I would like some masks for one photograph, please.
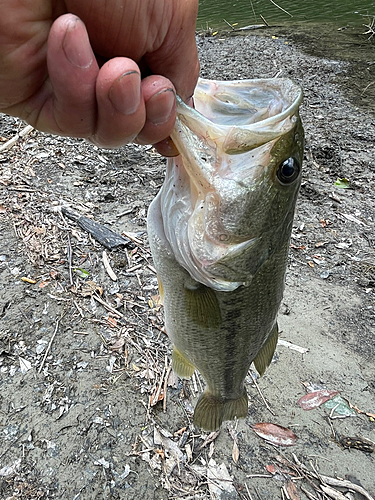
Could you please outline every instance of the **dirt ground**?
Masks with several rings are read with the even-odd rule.
[[[131,145],[115,151],[101,150],[83,141],[54,137],[31,130],[0,155],[0,499],[163,499],[238,498],[252,500],[331,498],[370,499],[375,496],[375,313],[375,235],[375,74],[374,43],[362,31],[303,26],[274,28],[233,36],[208,33],[197,36],[203,76],[214,79],[235,79],[282,76],[292,78],[303,87],[305,96],[301,112],[306,134],[304,173],[293,231],[284,303],[280,312],[281,339],[306,350],[279,344],[273,363],[256,385],[254,372],[248,375],[247,388],[251,402],[247,419],[223,424],[220,432],[209,435],[195,428],[191,421],[193,408],[202,389],[199,376],[183,384],[170,372],[170,345],[163,329],[163,318],[146,232],[146,209],[163,182],[164,160],[150,147]],[[100,222],[125,237],[119,250],[108,251],[83,229],[60,211],[63,206]],[[298,438],[292,447],[275,447],[254,433],[251,426],[264,421],[291,428]],[[306,412],[296,402],[313,388],[340,391],[333,401]],[[0,117],[0,146],[25,128],[25,124],[4,115]],[[357,492],[350,494],[346,488],[334,487],[347,496],[332,496],[319,474],[348,481]],[[366,489],[368,497],[358,494],[358,485]],[[348,190],[334,184],[342,178]]]

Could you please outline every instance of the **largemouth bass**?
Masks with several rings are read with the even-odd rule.
[[[200,79],[194,95],[195,110],[178,100],[178,115],[172,137],[180,155],[167,161],[166,178],[161,190],[150,206],[148,216],[148,230],[151,249],[158,276],[160,292],[164,305],[166,331],[173,345],[172,368],[180,377],[189,378],[197,367],[207,385],[195,408],[194,423],[205,430],[215,430],[226,420],[247,417],[248,401],[244,381],[252,361],[261,376],[272,359],[278,339],[277,315],[283,294],[286,265],[296,200],[300,184],[303,153],[303,131],[298,111],[302,96],[301,89],[288,79],[269,79],[223,82]]]

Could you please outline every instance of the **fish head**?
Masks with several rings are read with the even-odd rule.
[[[194,98],[195,110],[178,101],[178,116],[172,137],[181,155],[169,162],[162,206],[164,228],[177,260],[196,280],[218,290],[229,291],[241,285],[248,285],[263,264],[289,242],[296,200],[301,180],[301,169],[303,154],[303,130],[298,111],[302,96],[301,89],[287,78],[225,82],[200,80]]]

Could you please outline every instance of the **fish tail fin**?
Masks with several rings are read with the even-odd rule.
[[[273,356],[276,349],[278,338],[278,327],[277,323],[276,323],[269,337],[266,342],[258,353],[256,357],[253,361],[256,369],[261,376],[263,375],[266,369],[272,361]]]
[[[194,424],[201,428],[208,431],[214,431],[220,428],[223,421],[228,420],[233,420],[235,417],[240,418],[246,418],[248,411],[248,397],[245,388],[242,396],[236,399],[227,399],[223,400],[214,396],[208,391],[204,392],[199,399],[194,412]]]
[[[172,358],[172,368],[176,375],[182,378],[188,379],[194,374],[195,368],[193,364],[173,345]]]

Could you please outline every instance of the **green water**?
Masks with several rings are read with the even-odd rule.
[[[298,22],[332,22],[340,26],[368,24],[369,18],[364,16],[375,17],[375,0],[287,0],[274,0],[274,4],[269,0],[200,0],[200,6],[197,26],[198,30],[207,28],[216,29],[226,27],[224,19],[231,24],[238,23],[237,27],[262,23],[261,14],[269,24],[280,24]],[[280,7],[289,13],[284,12]]]

